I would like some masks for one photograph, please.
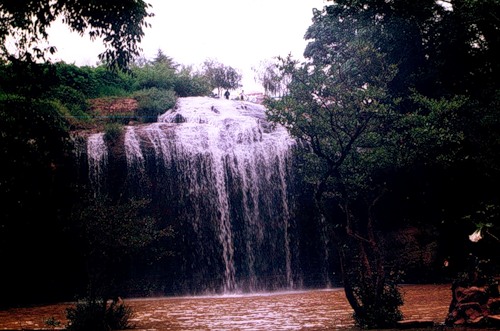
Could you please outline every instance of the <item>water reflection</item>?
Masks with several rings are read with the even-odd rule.
[[[167,323],[160,330],[289,330],[316,329],[347,326],[351,325],[351,310],[345,299],[342,301],[343,293],[341,289],[336,290],[304,292],[284,293],[269,295],[234,296],[224,297],[186,298],[173,298],[154,301],[147,300],[134,302],[137,312],[135,319],[138,326],[149,329],[158,327],[157,321],[163,320]]]
[[[235,295],[229,296],[129,299],[125,301],[134,311],[133,322],[138,330],[178,331],[203,330],[325,330],[353,328],[352,312],[342,289],[248,295]],[[444,321],[451,298],[450,285],[409,285],[402,288],[405,295],[405,304],[402,309],[406,319],[425,319],[440,323]],[[68,305],[62,304],[35,308],[12,309],[7,311],[0,311],[0,329],[18,328],[24,330],[46,328],[44,321],[53,316],[65,323],[64,316],[65,309]]]

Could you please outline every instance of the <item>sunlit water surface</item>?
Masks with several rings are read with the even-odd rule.
[[[126,299],[125,303],[131,307],[134,313],[132,321],[136,330],[156,330],[160,331],[173,330],[283,330],[323,330],[346,329],[353,327],[352,312],[342,289],[245,295],[134,299]],[[404,319],[410,320],[419,319],[431,320],[437,323],[443,323],[446,316],[451,299],[450,285],[407,285],[402,287],[405,297],[405,303],[403,307]],[[63,327],[66,322],[64,310],[72,304],[60,304],[39,307],[10,309],[5,311],[0,311],[0,329],[51,329],[44,322],[52,317],[61,322]]]

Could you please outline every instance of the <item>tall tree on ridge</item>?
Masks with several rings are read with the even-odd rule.
[[[239,88],[242,77],[237,70],[232,67],[224,65],[215,60],[211,59],[206,59],[203,64],[203,70],[204,74],[207,78],[212,88],[217,89],[219,97],[221,96],[222,90],[227,89],[235,89]]]

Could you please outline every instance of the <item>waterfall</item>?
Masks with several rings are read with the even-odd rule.
[[[294,288],[299,274],[297,265],[298,253],[297,242],[292,238],[294,229],[291,178],[292,147],[296,144],[283,127],[270,125],[266,120],[264,107],[250,102],[217,99],[205,97],[180,98],[174,108],[161,115],[156,123],[126,127],[124,137],[124,148],[127,171],[126,187],[135,193],[139,192],[153,199],[168,214],[168,218],[176,227],[176,237],[182,258],[179,262],[179,287],[193,292],[208,291],[228,293]],[[88,137],[89,182],[97,189],[106,182],[101,176],[102,168],[106,166],[107,154],[102,134],[93,134]]]
[[[104,139],[104,133],[96,133],[89,135],[87,143],[87,152],[89,168],[89,179],[94,190],[96,194],[100,194],[102,188],[105,184],[106,178],[104,174],[108,161],[108,153],[106,145]]]
[[[127,164],[128,168],[138,167],[137,168],[138,171],[144,171],[144,159],[140,145],[137,137],[132,127],[127,127],[126,129],[124,143],[125,141],[125,148],[127,160]]]

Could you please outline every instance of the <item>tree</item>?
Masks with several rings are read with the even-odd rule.
[[[154,59],[149,61],[145,59],[138,58],[131,70],[134,76],[135,83],[134,85],[135,89],[142,89],[157,88],[166,90],[173,89],[175,83],[177,70],[179,66],[172,58],[164,54],[162,50],[159,49]]]
[[[131,71],[134,76],[134,83],[133,87],[137,90],[143,89],[156,88],[167,90],[173,88],[176,74],[175,69],[169,66],[169,64],[161,62],[156,62],[152,61],[140,67],[138,66],[131,67]]]
[[[159,48],[155,57],[152,62],[152,64],[162,64],[171,69],[176,70],[177,70],[179,66],[172,58],[168,56],[160,49]]]
[[[341,0],[331,1],[332,5],[325,7],[325,14],[318,20],[319,16],[315,15],[314,23],[308,29],[304,38],[310,40],[306,48],[304,55],[319,61],[329,62],[332,55],[329,46],[333,47],[337,53],[343,52],[345,44],[358,33],[357,29],[361,29],[365,37],[370,40],[377,49],[386,56],[387,63],[398,64],[398,71],[388,86],[392,94],[407,94],[409,87],[422,86],[427,82],[422,79],[424,75],[418,75],[425,65],[426,54],[424,40],[429,37],[427,33],[429,29],[430,22],[437,20],[444,11],[442,7],[436,4],[436,0],[424,0],[416,2],[408,0],[390,1],[366,0]]]
[[[88,279],[88,291],[87,295],[91,300],[102,299],[105,305],[108,299],[112,299],[119,295],[122,282],[128,278],[135,262],[156,261],[168,256],[171,252],[156,250],[157,246],[172,235],[172,229],[161,225],[152,217],[148,213],[148,208],[149,201],[132,199],[125,202],[116,201],[100,196],[101,197],[83,199],[81,203],[73,207],[72,222],[69,228],[73,237],[77,239],[83,255]]]
[[[73,307],[67,309],[67,316],[69,323],[67,329],[76,331],[91,330],[114,330],[130,328],[131,308],[125,305],[120,298],[120,294],[124,292],[125,283],[133,272],[134,264],[160,260],[170,253],[165,251],[156,251],[157,245],[172,234],[170,227],[161,226],[154,218],[148,215],[148,208],[149,201],[132,199],[125,202],[115,201],[103,196],[82,199],[79,204],[74,205],[72,221],[67,229],[79,245],[85,267],[87,279],[87,288],[84,299],[80,301]]]
[[[499,63],[494,60],[500,56],[500,38],[497,32],[500,27],[500,3],[494,0],[476,1],[471,0],[459,1],[446,1],[424,0],[418,2],[409,0],[389,1],[367,0],[329,0],[333,4],[325,8],[327,13],[320,22],[311,26],[306,33],[306,39],[311,40],[305,51],[305,56],[318,58],[327,52],[326,44],[341,49],[338,38],[343,33],[352,34],[353,30],[348,27],[351,23],[370,27],[371,33],[370,39],[382,54],[386,54],[388,63],[398,64],[398,73],[389,86],[391,93],[400,96],[408,96],[410,87],[428,97],[438,98],[455,94],[470,94],[474,91],[484,91],[485,86],[498,86],[498,78]]]
[[[126,68],[135,55],[139,53],[138,45],[144,35],[143,28],[150,26],[145,20],[153,15],[147,11],[150,5],[141,0],[114,1],[110,0],[89,3],[75,0],[62,0],[47,2],[31,0],[8,0],[0,2],[0,57],[3,61],[13,58],[29,60],[43,58],[47,52],[53,53],[57,51],[52,45],[42,49],[40,45],[48,40],[47,28],[61,16],[64,22],[71,30],[83,35],[87,33],[92,40],[101,38],[106,50],[98,58],[112,68]],[[6,44],[10,37],[15,41],[16,50],[10,50]]]
[[[65,272],[55,269],[51,262],[63,259],[63,255],[72,250],[62,232],[63,224],[61,216],[71,203],[71,192],[67,189],[71,184],[69,177],[72,171],[72,164],[70,138],[66,130],[67,123],[53,102],[28,99],[20,96],[4,95],[0,94],[0,153],[3,159],[0,174],[0,196],[3,206],[0,212],[0,258],[9,272],[0,286],[0,290],[3,294],[0,300],[0,306],[21,303],[32,302],[49,298],[59,298],[68,288],[68,279],[72,278],[71,264],[66,265]],[[33,278],[32,268],[39,270],[40,274]],[[67,247],[64,253],[59,247]]]
[[[389,327],[402,317],[398,307],[403,303],[395,280],[391,275],[392,270],[386,270],[383,256],[376,230],[377,218],[376,207],[387,188],[377,175],[386,165],[397,163],[396,140],[393,134],[392,124],[397,118],[387,94],[387,84],[395,75],[394,67],[387,65],[383,56],[360,34],[346,44],[342,52],[327,54],[331,59],[328,64],[314,62],[299,64],[289,57],[282,60],[281,70],[292,77],[288,88],[289,94],[278,101],[268,101],[270,119],[286,126],[290,132],[306,145],[307,174],[315,188],[314,199],[321,218],[327,221],[338,252],[346,296],[354,311],[354,316],[358,325],[364,327]]]
[[[193,70],[193,66],[182,66],[178,71],[174,86],[174,90],[179,97],[198,96],[206,96],[211,94],[211,88],[208,81],[207,77],[203,73]]]
[[[402,317],[399,307],[403,303],[398,287],[397,270],[388,270],[377,229],[384,220],[379,212],[379,204],[388,190],[386,173],[388,169],[402,167],[407,160],[400,146],[398,130],[401,116],[395,112],[398,103],[390,94],[390,85],[398,75],[397,68],[373,41],[374,29],[369,23],[356,15],[340,15],[341,10],[334,5],[322,11],[314,11],[313,25],[307,30],[306,37],[312,40],[304,54],[310,61],[300,64],[289,57],[281,60],[282,73],[292,78],[287,88],[288,94],[278,101],[268,101],[270,119],[286,126],[290,133],[306,145],[304,153],[306,177],[314,187],[314,198],[320,218],[325,221],[336,248],[342,274],[342,280],[346,296],[353,309],[356,323],[361,327],[380,328],[392,326]]]
[[[283,76],[279,69],[274,62],[270,61],[262,61],[259,67],[253,69],[257,75],[256,79],[261,83],[264,89],[266,95],[275,96],[281,97],[281,96],[285,95],[289,77]]]
[[[377,232],[392,216],[387,206],[398,200],[398,194],[413,200],[420,216],[439,224],[462,215],[481,199],[498,200],[496,189],[499,177],[490,145],[498,146],[493,128],[497,128],[498,90],[498,50],[498,34],[490,33],[499,28],[498,16],[500,5],[497,1],[452,1],[451,8],[433,0],[419,1],[337,0],[320,11],[315,11],[312,24],[304,36],[310,41],[305,50],[306,63],[300,64],[288,58],[283,60],[281,70],[293,78],[282,101],[268,101],[270,118],[287,126],[292,134],[307,145],[305,172],[315,187],[315,198],[321,218],[327,221],[338,251],[347,298],[354,309],[357,323],[363,326],[377,327],[392,324],[399,316],[400,296],[385,266]],[[403,222],[416,216],[396,212],[397,216],[392,222]],[[396,184],[398,178],[415,186],[403,189]],[[477,183],[485,183],[489,181],[481,191]],[[478,168],[486,170],[480,176],[476,173]],[[426,184],[415,184],[419,180]]]
[[[239,88],[242,77],[237,70],[229,66],[226,66],[223,64],[211,59],[206,59],[203,64],[203,70],[204,74],[207,78],[211,87],[218,90],[218,95],[221,96],[221,91],[225,89],[235,89]]]

